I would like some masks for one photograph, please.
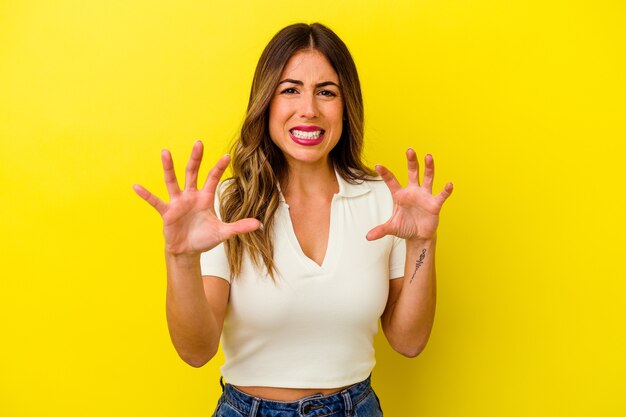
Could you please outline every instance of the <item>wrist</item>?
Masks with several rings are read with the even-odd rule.
[[[175,252],[170,250],[166,247],[164,252],[166,260],[177,263],[181,264],[190,263],[194,264],[199,262],[200,258],[200,253],[181,253]]]
[[[406,243],[406,245],[420,246],[422,247],[435,245],[437,240],[437,236],[435,235],[429,238],[411,238],[405,239]]]

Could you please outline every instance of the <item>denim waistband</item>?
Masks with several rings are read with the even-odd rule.
[[[351,416],[353,408],[364,398],[371,392],[371,376],[365,380],[350,386],[336,393],[330,395],[316,394],[291,402],[276,401],[268,400],[248,395],[230,384],[224,385],[224,400],[243,414],[249,417],[262,417],[268,415],[276,416],[285,415],[291,415],[311,417],[320,417],[335,413],[345,412],[345,416]]]

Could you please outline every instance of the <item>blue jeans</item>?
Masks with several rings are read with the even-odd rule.
[[[372,389],[369,376],[366,380],[351,386],[335,394],[325,396],[321,394],[312,395],[293,402],[272,401],[247,395],[230,384],[223,385],[223,394],[219,399],[213,417],[382,417],[383,415],[378,398]]]

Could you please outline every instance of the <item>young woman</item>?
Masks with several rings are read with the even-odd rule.
[[[439,211],[453,189],[450,182],[437,196],[432,194],[434,164],[432,156],[426,155],[423,181],[420,185],[416,153],[410,148],[407,152],[409,180],[403,189],[390,171],[378,164],[374,173],[361,160],[363,143],[363,105],[357,70],[348,49],[335,33],[321,24],[294,24],[279,31],[263,51],[254,76],[246,117],[232,152],[233,177],[217,185],[231,159],[227,154],[216,163],[202,188],[196,186],[204,146],[198,141],[194,146],[185,173],[185,188],[179,189],[170,152],[163,150],[162,159],[169,204],[137,184],[134,190],[163,217],[167,271],[167,320],[172,341],[182,359],[193,366],[201,366],[214,357],[221,339],[226,360],[221,372],[227,382],[215,414],[219,416],[381,416],[382,411],[368,379],[375,364],[373,341],[379,321],[392,348],[411,358],[419,354],[429,338],[435,311],[435,248]]]

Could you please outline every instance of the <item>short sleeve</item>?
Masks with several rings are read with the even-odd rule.
[[[222,243],[210,250],[201,254],[200,262],[201,268],[201,272],[203,276],[216,276],[224,279],[230,283],[230,272],[228,260],[224,243]]]
[[[393,236],[393,245],[390,253],[389,264],[389,278],[392,279],[404,277],[405,264],[406,260],[406,247],[404,239]]]

